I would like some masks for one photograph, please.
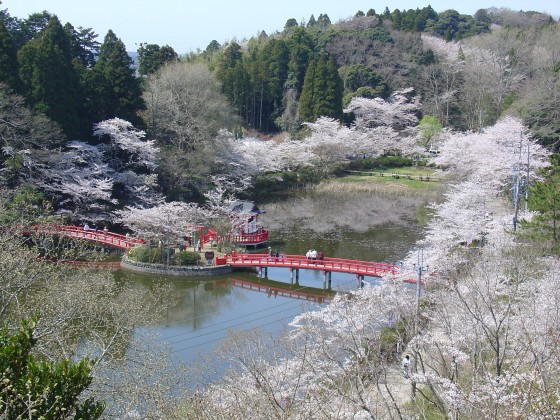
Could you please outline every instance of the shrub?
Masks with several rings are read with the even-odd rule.
[[[147,246],[140,246],[142,247],[137,247],[130,250],[129,254],[129,258],[138,262],[152,263],[157,261],[158,253],[158,249],[152,249]]]
[[[188,265],[192,265],[197,264],[200,260],[201,259],[200,254],[190,251],[178,251],[174,256],[174,260],[176,264],[181,266]]]
[[[282,173],[282,179],[286,186],[293,186],[297,184],[297,179],[298,177],[296,173],[291,171],[287,171]]]
[[[309,167],[306,167],[301,169],[298,173],[298,179],[301,184],[309,184],[318,183],[321,179],[321,177],[319,173],[313,168]]]
[[[404,323],[400,321],[397,326],[386,326],[381,329],[380,334],[380,343],[381,353],[386,355],[390,359],[396,357],[397,341],[398,343],[399,339],[403,342],[407,341]]]

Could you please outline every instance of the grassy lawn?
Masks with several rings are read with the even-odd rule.
[[[334,178],[326,181],[317,186],[317,190],[322,192],[335,191],[373,192],[389,194],[406,195],[428,195],[435,194],[439,191],[440,185],[439,179],[434,169],[425,167],[402,167],[376,171],[367,171],[356,173],[350,173],[342,177]],[[393,174],[398,174],[398,176],[393,176]]]

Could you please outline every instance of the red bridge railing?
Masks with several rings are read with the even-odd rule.
[[[321,260],[313,260],[301,255],[279,255],[278,257],[267,254],[234,254],[227,257],[227,263],[234,267],[277,267],[300,268],[327,271],[343,272],[376,277],[387,274],[396,274],[399,270],[398,266],[389,264],[365,261],[326,257]]]
[[[69,237],[87,240],[117,247],[123,249],[128,249],[137,245],[145,244],[145,240],[137,238],[133,238],[123,235],[102,230],[95,231],[95,229],[84,230],[84,228],[79,226],[53,225],[38,225],[26,229],[27,233],[59,235],[64,235]]]

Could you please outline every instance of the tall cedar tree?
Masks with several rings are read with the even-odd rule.
[[[146,107],[142,97],[141,82],[135,75],[132,67],[133,61],[127,52],[124,43],[117,37],[113,31],[109,30],[100,47],[99,56],[91,72],[88,85],[92,92],[92,102],[89,111],[93,113],[97,122],[117,117],[130,122],[137,127],[143,126],[142,120],[136,113]]]
[[[17,53],[17,49],[11,35],[5,25],[3,17],[0,15],[0,80],[7,84],[11,89],[17,92],[21,91],[21,85],[18,72]]]
[[[317,64],[315,60],[311,60],[309,64],[306,72],[302,90],[299,101],[299,120],[303,122],[313,122],[317,119],[314,114],[314,82]]]
[[[81,111],[84,98],[77,71],[73,64],[70,42],[67,35],[57,17],[53,15],[48,22],[43,32],[37,37],[31,40],[18,51],[18,57],[20,77],[22,81],[24,95],[33,107],[58,123],[69,138],[82,137]]]
[[[287,88],[295,88],[299,95],[301,94],[308,65],[314,54],[314,43],[307,30],[301,27],[297,27],[292,33],[290,37],[287,41],[290,53],[289,70],[289,74]]]
[[[327,62],[326,54],[321,54],[317,60],[311,61],[307,70],[299,105],[299,117],[301,121],[309,122],[313,122],[318,118],[322,116],[331,117],[340,120],[343,115],[342,105],[343,89],[343,84],[333,59],[331,56]]]
[[[238,43],[232,42],[223,52],[223,54],[219,62],[216,75],[218,79],[222,84],[222,91],[227,98],[231,105],[246,124],[251,125],[255,121],[251,117],[251,111],[253,108],[249,105],[250,81],[248,72],[242,60],[243,57],[241,47]]]

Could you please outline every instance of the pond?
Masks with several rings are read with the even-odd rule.
[[[197,278],[192,279],[143,275],[128,272],[116,274],[123,280],[144,287],[151,287],[154,282],[163,280],[171,286],[178,301],[167,313],[166,319],[159,325],[138,329],[138,333],[155,332],[161,341],[169,343],[175,356],[187,364],[195,363],[201,358],[209,355],[219,342],[226,337],[228,330],[247,330],[258,328],[276,335],[297,315],[329,300],[332,295],[323,291],[323,275],[321,271],[300,270],[299,285],[290,286],[290,271],[283,268],[268,268],[268,279],[260,279],[255,272],[236,272],[226,276]],[[319,196],[307,194],[277,198],[258,206],[266,212],[259,221],[270,231],[270,246],[281,253],[304,255],[310,249],[322,250],[326,256],[391,263],[395,264],[407,254],[422,234],[422,223],[418,218],[426,204],[425,199],[411,197],[357,196],[353,195]],[[355,275],[332,272],[332,290],[337,291],[355,288],[357,284]],[[375,282],[380,279],[366,277],[366,281]]]

